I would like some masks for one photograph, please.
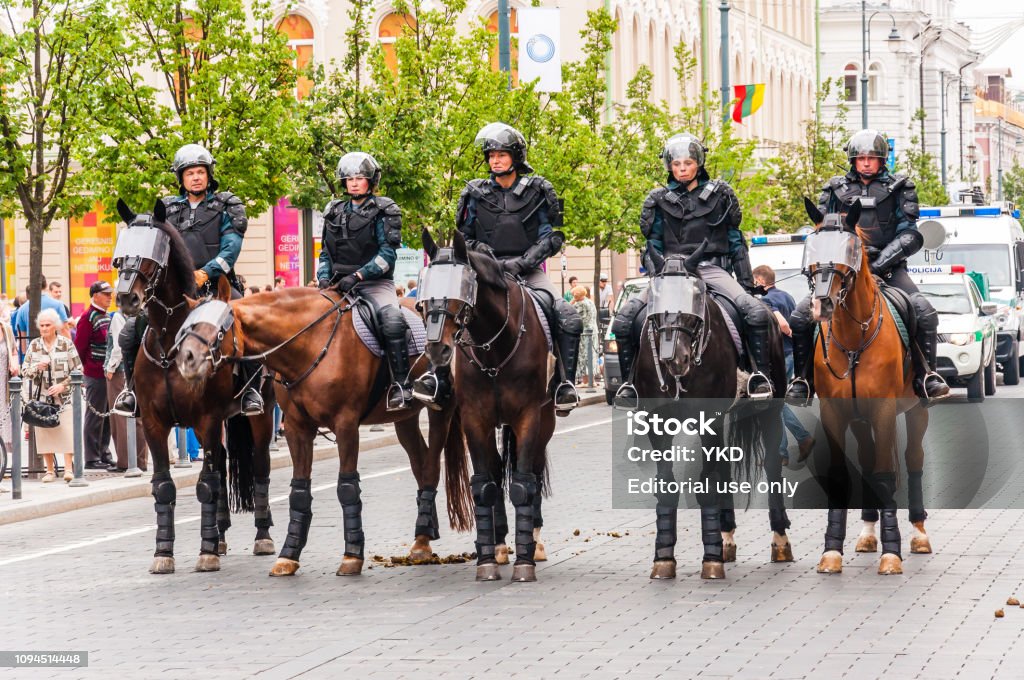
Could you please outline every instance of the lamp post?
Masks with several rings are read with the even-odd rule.
[[[997,201],[1003,201],[1003,185],[1002,162],[1002,128],[1003,118],[998,116],[997,121]]]
[[[897,28],[894,16],[888,12],[876,11],[869,16],[867,14],[866,0],[862,0],[862,71],[860,80],[861,84],[862,128],[868,128],[868,96],[867,87],[868,83],[867,62],[870,57],[870,28],[871,22],[876,15],[883,13],[889,17],[892,23],[891,29],[887,40],[891,46],[902,40],[901,36]]]
[[[952,84],[961,82],[961,77],[957,76],[948,80],[946,79],[948,74],[947,70],[940,70],[940,146],[941,168],[941,182],[945,190],[947,183],[947,162],[946,139],[947,130],[946,127],[946,110],[948,95],[948,86]],[[962,148],[961,150],[961,168],[962,166]]]
[[[720,48],[721,56],[721,67],[722,81],[721,90],[723,123],[727,123],[729,119],[728,105],[730,101],[729,90],[729,64],[728,41],[728,15],[730,6],[727,0],[721,0],[719,7],[721,14],[721,44]]]

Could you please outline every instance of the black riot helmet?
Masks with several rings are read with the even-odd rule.
[[[510,174],[514,171],[523,174],[533,173],[533,169],[527,162],[527,144],[523,135],[516,129],[499,121],[485,126],[478,132],[474,142],[481,147],[485,162],[488,160],[489,153],[493,151],[504,151],[510,153],[513,159],[513,168],[503,174]]]
[[[215,164],[215,160],[210,152],[202,145],[191,143],[183,146],[176,152],[170,169],[175,173],[179,186],[179,193],[186,194],[183,183],[183,173],[186,169],[197,166],[202,166],[206,168],[209,182],[208,189],[216,192],[218,185],[214,177],[213,168]]]
[[[670,180],[674,179],[672,171],[672,164],[674,160],[693,159],[699,167],[697,178],[702,179],[707,179],[708,175],[705,169],[706,154],[708,150],[694,134],[684,132],[673,135],[666,141],[660,156],[663,161]]]
[[[343,188],[348,191],[345,180],[352,178],[366,178],[369,182],[369,193],[373,192],[379,184],[382,176],[382,171],[381,167],[374,157],[368,153],[362,152],[349,152],[342,156],[337,165],[336,174],[337,178],[342,181]],[[355,198],[361,198],[368,194],[358,195],[351,195]]]
[[[845,147],[852,170],[856,171],[855,161],[858,157],[865,156],[881,159],[881,166],[884,170],[889,151],[889,145],[885,136],[875,129],[864,129],[854,134]]]

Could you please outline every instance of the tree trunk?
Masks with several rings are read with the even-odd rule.
[[[37,218],[31,218],[28,223],[28,228],[30,236],[29,285],[30,294],[29,303],[28,336],[31,339],[39,336],[36,321],[41,305],[43,244],[43,238],[46,226]]]
[[[601,260],[603,249],[600,235],[594,237],[593,245],[594,257],[594,268],[591,295],[596,307],[600,307],[600,298],[599,279],[602,265]]]

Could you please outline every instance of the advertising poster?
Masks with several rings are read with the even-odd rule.
[[[275,277],[283,277],[286,288],[302,285],[300,280],[301,262],[300,230],[301,210],[292,207],[285,197],[274,207],[273,216],[274,246],[274,271]]]
[[[112,268],[111,263],[117,232],[115,219],[109,218],[104,214],[100,204],[96,203],[93,209],[80,218],[69,220],[69,266],[70,278],[67,292],[68,296],[63,301],[71,307],[73,317],[77,317],[87,308],[90,299],[89,290],[91,284],[98,280],[104,280],[114,285],[116,276]]]

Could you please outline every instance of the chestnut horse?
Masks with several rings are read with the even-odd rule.
[[[931,553],[931,546],[925,530],[921,475],[924,459],[923,441],[929,415],[914,392],[912,360],[879,286],[867,266],[868,259],[856,225],[861,212],[859,201],[844,215],[824,215],[806,198],[805,209],[817,228],[805,244],[805,272],[812,280],[812,313],[818,325],[814,354],[814,381],[820,401],[820,415],[830,450],[825,484],[829,505],[824,551],[817,568],[819,573],[841,573],[850,489],[849,471],[844,453],[847,428],[856,438],[864,492],[864,529],[857,544],[857,552],[876,552],[872,506],[881,510],[882,553],[877,572],[883,575],[902,573],[901,542],[894,495],[898,476],[897,416],[905,412],[907,425],[906,464],[910,479],[910,513],[915,532],[911,542],[912,553]]]
[[[231,463],[231,504],[235,510],[255,511],[256,536],[253,549],[254,555],[271,555],[276,551],[268,529],[272,524],[269,503],[270,444],[272,437],[273,395],[269,380],[262,389],[267,411],[257,417],[242,417],[232,368],[225,366],[214,375],[202,394],[184,380],[174,365],[176,335],[196,302],[193,260],[178,231],[165,223],[165,205],[157,200],[152,216],[135,214],[119,199],[118,211],[129,227],[119,235],[114,265],[119,271],[116,289],[118,307],[128,317],[136,317],[145,309],[149,320],[135,363],[134,381],[140,414],[153,465],[152,491],[157,515],[156,553],[149,572],[156,574],[174,573],[174,516],[177,490],[170,476],[168,438],[174,426],[192,427],[204,450],[203,466],[195,491],[201,505],[201,548],[195,571],[217,571],[220,567],[219,555],[226,552],[225,532],[230,525],[227,462]],[[226,276],[219,279],[218,295],[225,300],[231,295]],[[227,453],[222,444],[227,420]]]
[[[337,575],[359,575],[363,565],[365,540],[361,520],[362,504],[358,469],[359,425],[393,423],[400,444],[407,451],[418,486],[416,497],[418,511],[410,557],[415,562],[428,560],[432,555],[430,540],[440,538],[435,501],[438,487],[442,449],[445,455],[447,508],[453,529],[466,532],[472,523],[465,448],[451,407],[429,413],[429,447],[419,429],[420,402],[400,411],[386,412],[385,390],[389,381],[387,364],[371,352],[358,337],[351,315],[357,314],[355,292],[346,295],[302,287],[258,294],[223,305],[223,322],[188,324],[176,364],[184,377],[199,389],[220,364],[259,360],[276,374],[278,398],[284,413],[285,433],[293,464],[287,537],[270,576],[287,576],[296,573],[312,519],[311,473],[314,439],[322,426],[335,434],[340,465],[337,492],[343,513],[345,551]],[[414,367],[413,378],[424,371]]]

